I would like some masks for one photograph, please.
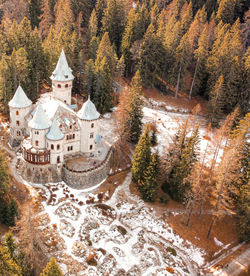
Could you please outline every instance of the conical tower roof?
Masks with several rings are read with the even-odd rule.
[[[61,82],[70,81],[74,79],[73,73],[72,75],[72,70],[69,66],[63,49],[62,50],[59,59],[57,63],[56,69],[53,72],[50,78],[52,79],[50,80],[63,81]]]
[[[29,122],[29,126],[30,128],[39,130],[48,129],[50,127],[51,123],[47,115],[44,111],[41,105],[39,104],[37,108],[31,121]]]
[[[16,108],[24,108],[29,106],[32,105],[32,102],[27,96],[20,85],[19,85],[12,99],[9,103],[8,105],[11,107]]]
[[[49,131],[46,135],[47,139],[55,141],[62,140],[64,138],[64,134],[61,131],[55,118],[54,120]]]
[[[92,102],[89,97],[88,100],[84,103],[82,107],[78,112],[77,114],[80,119],[87,120],[95,120],[99,118],[100,117],[100,113],[97,111],[95,106],[93,102]]]

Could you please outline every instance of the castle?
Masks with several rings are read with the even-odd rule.
[[[98,124],[100,119],[100,115],[92,101],[89,99],[84,103],[78,112],[74,111],[71,101],[71,97],[72,85],[74,77],[71,69],[68,64],[64,51],[62,49],[56,68],[50,78],[52,81],[52,92],[42,94],[34,105],[19,85],[13,97],[9,103],[10,117],[10,140],[11,144],[21,144],[22,154],[22,164],[25,165],[26,171],[21,174],[26,175],[34,175],[38,173],[40,176],[30,179],[37,182],[46,182],[41,180],[45,172],[43,168],[52,168],[56,169],[57,180],[63,179],[61,170],[66,159],[77,154],[88,156],[95,156],[96,152],[97,143],[100,138],[98,134]],[[31,171],[27,172],[28,168]]]

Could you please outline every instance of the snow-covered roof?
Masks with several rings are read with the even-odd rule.
[[[11,101],[9,102],[9,106],[15,108],[24,108],[29,106],[32,105],[32,102],[27,96],[20,85],[19,85]]]
[[[72,69],[69,67],[63,48],[62,50],[59,59],[57,63],[56,69],[53,72],[50,78],[51,78],[51,80],[61,81],[66,82],[64,81],[69,81],[74,79],[74,77],[72,73]]]
[[[58,125],[58,123],[56,119],[54,119],[54,120],[51,127],[49,131],[46,135],[47,139],[55,141],[62,140],[64,138],[64,134],[61,131]]]
[[[29,123],[29,127],[32,127],[30,128],[40,130],[44,129],[48,129],[50,127],[51,123],[47,115],[44,111],[41,105],[39,104],[36,110],[32,119]]]
[[[79,110],[77,114],[80,119],[87,120],[95,120],[99,118],[100,117],[100,113],[97,111],[95,106],[93,102],[89,98],[83,105],[81,109]]]

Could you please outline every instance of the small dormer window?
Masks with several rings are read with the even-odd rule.
[[[61,84],[58,84],[58,88],[61,88]]]
[[[65,75],[65,78],[68,78],[68,75]]]
[[[18,116],[19,115],[19,111],[16,111],[16,115]]]
[[[72,129],[72,125],[70,125],[70,129]]]
[[[94,128],[94,123],[92,123],[91,126],[91,128]]]
[[[68,88],[68,84],[65,84],[65,88]]]

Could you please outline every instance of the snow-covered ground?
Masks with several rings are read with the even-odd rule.
[[[108,193],[100,195],[85,191],[73,190],[62,182],[54,184],[38,185],[25,183],[32,191],[34,199],[40,195],[44,198],[43,207],[35,218],[38,222],[37,228],[47,236],[44,242],[51,255],[69,256],[82,265],[82,270],[76,275],[126,275],[151,275],[172,275],[171,271],[176,275],[194,275],[204,263],[204,252],[174,233],[172,228],[168,224],[166,218],[157,217],[152,209],[145,207],[144,202],[129,192],[129,185],[131,181],[131,174],[129,173],[122,185],[117,188],[110,199]],[[95,266],[87,265],[86,261],[89,255],[93,255],[96,262]],[[59,261],[63,265],[64,273],[68,272],[64,263]]]

